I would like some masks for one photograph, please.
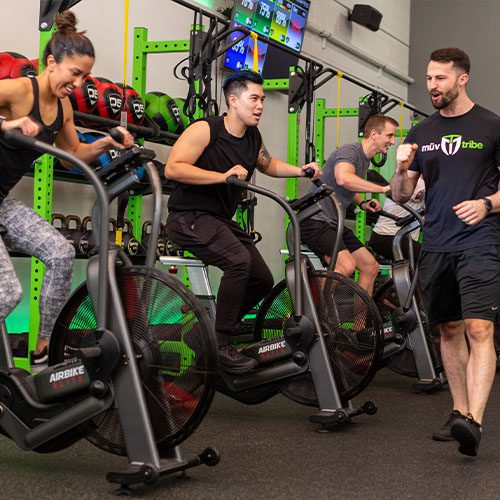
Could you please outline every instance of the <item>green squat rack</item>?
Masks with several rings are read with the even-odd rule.
[[[321,64],[301,55],[300,59],[304,61],[306,69],[291,67],[289,78],[266,80],[263,87],[267,90],[288,90],[288,137],[287,160],[290,164],[299,165],[299,153],[300,117],[302,110],[306,108],[306,163],[315,159],[321,167],[324,161],[325,119],[331,117],[352,117],[358,115],[359,110],[355,108],[326,108],[324,99],[316,99],[314,113],[314,125],[312,117],[315,90],[335,76],[341,77],[379,96],[383,96],[388,105],[399,102],[355,79],[330,68],[324,68]],[[215,23],[224,21],[214,20],[213,14],[201,8],[195,10],[200,16],[200,22],[193,22],[189,40],[148,41],[148,29],[140,27],[134,28],[132,86],[144,99],[146,94],[147,54],[174,53],[190,53],[191,48],[205,46],[205,36],[202,15],[206,15],[210,20],[210,37]],[[50,156],[43,156],[37,163],[35,169],[34,194],[34,209],[47,220],[50,220],[52,213],[53,161]],[[36,344],[39,322],[38,303],[44,269],[42,263],[33,258],[31,269],[29,328],[28,351],[33,350]],[[50,3],[52,19],[40,23],[40,61],[45,46],[53,31],[53,21],[56,10],[69,8],[81,0],[41,0],[41,13]],[[140,241],[142,222],[142,195],[131,195],[128,206],[128,217],[132,223],[135,237]],[[206,65],[203,71],[195,67],[202,64],[195,58],[193,86],[196,96],[205,83],[202,79],[208,75],[208,82],[211,78],[211,64]],[[295,199],[298,195],[298,179],[286,179],[286,197]],[[230,31],[216,38],[210,57],[214,60],[222,54],[227,47],[217,54],[218,44],[223,37],[229,35]],[[239,223],[248,225],[248,211],[240,207],[236,217]],[[204,113],[196,99],[192,119],[200,118]],[[16,358],[16,365],[29,369],[29,358]],[[360,215],[358,235],[364,237],[365,222],[362,218],[365,212]],[[426,116],[408,104],[400,103],[405,107],[421,115]],[[180,4],[193,8],[181,0],[174,0]],[[314,126],[315,146],[312,139],[312,130]],[[239,29],[247,34],[248,29]]]

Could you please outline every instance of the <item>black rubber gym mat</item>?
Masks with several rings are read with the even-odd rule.
[[[380,407],[377,415],[357,417],[354,424],[340,427],[328,434],[318,433],[308,419],[312,409],[291,402],[280,396],[258,406],[246,406],[218,394],[210,411],[198,430],[181,446],[184,453],[199,453],[208,445],[218,447],[223,458],[215,468],[201,466],[187,471],[191,480],[180,480],[173,476],[166,476],[153,486],[135,488],[137,496],[147,498],[194,499],[339,499],[368,498],[372,499],[473,498],[489,499],[498,498],[500,459],[500,377],[496,377],[484,422],[484,435],[477,458],[472,459],[459,455],[455,442],[445,443],[431,441],[431,432],[443,424],[449,413],[450,396],[447,390],[435,395],[414,395],[411,389],[412,380],[382,369],[369,387],[356,400],[360,403],[370,399]],[[32,497],[37,499],[102,498],[117,489],[105,481],[105,472],[124,465],[122,458],[106,454],[84,441],[62,452],[48,456],[22,452],[0,435],[0,498]]]

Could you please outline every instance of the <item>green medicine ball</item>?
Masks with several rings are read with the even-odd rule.
[[[171,97],[164,93],[156,91],[146,93],[146,106],[145,111],[146,115],[155,121],[162,131],[166,131],[175,133],[181,123],[181,119],[177,105]]]

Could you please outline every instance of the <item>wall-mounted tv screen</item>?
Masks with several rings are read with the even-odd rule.
[[[298,54],[301,50],[311,0],[235,0],[231,23],[231,27],[243,26],[290,49]],[[257,48],[259,73],[262,72],[267,53],[269,49],[268,44],[259,40],[256,47],[251,37],[246,37],[226,51],[225,67],[236,70],[245,69],[253,69],[254,52]],[[240,37],[242,33],[237,31],[230,35],[229,39],[230,43]]]

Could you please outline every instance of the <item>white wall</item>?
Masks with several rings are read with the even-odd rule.
[[[433,50],[444,47],[459,47],[469,55],[471,63],[470,79],[467,85],[467,91],[472,100],[500,115],[500,105],[498,97],[498,83],[500,76],[500,71],[495,63],[498,56],[498,19],[500,15],[500,2],[488,0],[441,0],[437,2],[430,0],[413,0],[411,6],[411,62],[410,69],[417,82],[408,89],[416,105],[430,113],[434,113],[426,86],[426,71],[430,55]],[[453,11],[453,23],[441,22],[448,17]]]
[[[371,4],[383,14],[381,29],[375,33],[347,20],[348,9],[356,2],[352,0],[313,0],[309,20],[315,31],[329,32],[334,39],[339,39],[405,76],[408,71],[408,60],[410,0],[370,0]],[[83,0],[73,8],[79,20],[79,27],[86,30],[96,49],[97,56],[93,74],[117,81],[123,81],[123,0]],[[388,74],[382,67],[364,61],[326,39],[308,31],[305,36],[303,54],[386,91],[400,99],[406,100],[408,84]],[[168,0],[130,0],[128,65],[127,80],[131,81],[132,61],[132,35],[134,26],[148,27],[150,40],[188,39],[193,12]],[[39,0],[0,0],[1,13],[14,13],[0,30],[0,49],[21,52],[29,58],[37,57],[39,41],[38,22]],[[259,245],[276,278],[282,277],[282,262],[277,252],[283,243],[284,218],[279,209],[259,196],[256,217],[256,227],[265,237]],[[281,94],[268,92],[264,116],[260,128],[269,151],[276,157],[285,158],[287,149],[287,97]],[[185,96],[187,91],[186,83],[173,78],[172,68],[185,54],[149,55],[147,90],[160,90],[174,96]],[[87,214],[91,203],[91,190],[87,187],[56,182],[54,193],[54,212]],[[340,107],[357,107],[359,97],[366,95],[367,91],[342,80]],[[357,118],[341,119],[340,143],[354,142],[357,134]],[[337,107],[337,84],[335,78],[318,91],[318,97],[326,97],[328,107]],[[32,179],[24,179],[15,190],[16,196],[29,202],[31,198]],[[257,181],[274,190],[284,192],[285,180],[271,179],[261,175]],[[327,127],[326,155],[336,147],[335,119]],[[167,158],[169,147],[156,148],[161,161]],[[215,0],[215,7],[228,4],[227,0]],[[404,124],[408,126],[410,115],[404,111]],[[400,109],[391,112],[396,119],[400,119]]]

